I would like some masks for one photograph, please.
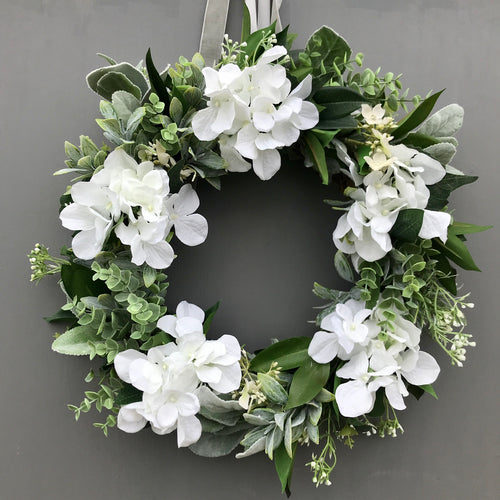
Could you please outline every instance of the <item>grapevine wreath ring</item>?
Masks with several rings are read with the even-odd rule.
[[[136,432],[148,425],[157,435],[176,431],[178,446],[208,457],[226,455],[241,445],[238,459],[263,451],[274,461],[284,492],[288,490],[297,445],[322,443],[309,464],[315,485],[330,484],[337,439],[351,447],[356,434],[395,436],[400,427],[395,411],[405,409],[405,396],[431,393],[440,369],[434,357],[419,348],[423,331],[449,355],[453,364],[463,365],[466,348],[475,344],[464,330],[467,296],[457,294],[455,266],[478,270],[465,244],[465,236],[487,228],[455,221],[447,208],[450,192],[475,180],[449,165],[458,147],[454,135],[462,125],[463,109],[454,103],[431,114],[440,93],[408,100],[397,75],[362,68],[363,54],[353,56],[346,41],[326,26],[313,33],[304,50],[290,50],[294,36],[273,25],[252,32],[244,26],[242,44],[225,38],[220,59],[214,66],[207,66],[199,53],[159,72],[148,51],[144,66],[113,61],[87,75],[88,86],[102,97],[98,122],[109,144],[98,148],[90,138],[82,135],[78,146],[66,142],[67,168],[56,172],[77,175],[61,200],[61,225],[74,232],[71,248],[62,248],[61,257],[52,257],[45,246],[37,244],[30,255],[33,281],[56,273],[68,302],[48,321],[67,323],[65,332],[57,335],[51,347],[59,353],[102,359],[102,369],[85,377],[98,385],[79,405],[69,405],[77,417],[93,408],[109,412],[104,422],[94,424],[106,433],[113,425],[126,432]],[[219,190],[225,173],[252,171],[265,182],[292,158],[317,171],[322,184],[346,184],[344,200],[326,200],[327,204],[343,213],[333,231],[335,269],[352,287],[344,292],[314,284],[314,293],[326,303],[316,318],[317,331],[313,335],[277,341],[254,354],[245,351],[233,335],[215,336],[208,330],[218,305],[205,311],[188,301],[166,307],[168,301],[166,269],[173,263],[176,240],[194,247],[207,238],[208,223],[198,210],[197,182],[207,182]]]

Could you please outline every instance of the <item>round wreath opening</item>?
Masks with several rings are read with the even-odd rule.
[[[225,455],[242,445],[238,459],[263,451],[275,464],[284,491],[288,491],[297,445],[322,444],[309,463],[315,484],[330,484],[337,440],[351,447],[357,434],[395,436],[401,428],[396,412],[405,409],[407,395],[435,394],[432,385],[441,369],[432,355],[419,349],[422,335],[428,335],[449,355],[452,363],[462,367],[467,347],[475,345],[465,328],[464,309],[473,305],[457,290],[455,266],[478,271],[465,244],[465,236],[487,228],[454,220],[448,207],[450,192],[477,179],[450,165],[458,144],[454,136],[463,123],[463,108],[453,103],[431,114],[440,93],[409,99],[398,75],[363,68],[363,54],[353,55],[346,41],[327,26],[314,33],[302,51],[291,51],[293,36],[272,26],[247,35],[242,44],[225,38],[219,64],[207,68],[199,53],[159,72],[148,50],[143,67],[105,57],[109,64],[87,75],[88,86],[102,97],[98,122],[108,143],[100,147],[83,135],[78,146],[66,142],[66,167],[56,173],[74,175],[73,182],[61,199],[60,223],[73,232],[71,248],[62,248],[61,257],[52,257],[45,246],[37,244],[30,255],[33,281],[57,274],[67,303],[48,320],[68,325],[51,346],[58,353],[102,359],[102,369],[89,372],[85,380],[96,385],[79,405],[69,405],[77,417],[93,408],[109,412],[104,422],[94,424],[107,434],[110,427],[136,433],[148,425],[157,434],[177,433],[177,445],[209,457]],[[296,160],[316,172],[324,186],[343,187],[343,199],[325,199],[326,204],[341,213],[336,226],[330,228],[336,273],[351,285],[346,291],[332,289],[318,277],[313,290],[322,306],[315,319],[316,333],[274,342],[253,354],[246,351],[235,336],[209,331],[218,303],[206,310],[188,300],[169,304],[167,274],[179,245],[196,246],[206,241],[209,225],[199,208],[196,186],[205,182],[220,190],[226,173],[251,171],[264,182]]]

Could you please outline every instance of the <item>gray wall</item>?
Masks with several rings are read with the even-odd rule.
[[[239,461],[231,457],[215,460],[202,459],[185,450],[176,450],[174,436],[158,437],[147,431],[131,436],[114,430],[107,439],[91,425],[92,415],[75,422],[65,403],[81,401],[88,361],[54,354],[49,347],[54,330],[40,318],[55,311],[62,302],[55,280],[30,285],[26,254],[38,240],[56,250],[69,242],[69,234],[58,226],[58,198],[70,179],[51,176],[64,162],[63,140],[76,141],[82,132],[101,142],[95,119],[99,100],[87,90],[83,76],[101,63],[94,53],[104,52],[119,60],[139,61],[150,46],[158,65],[166,65],[181,54],[189,56],[197,49],[204,7],[200,0],[0,0],[0,142],[2,179],[0,183],[0,284],[2,288],[0,350],[0,498],[5,499],[161,499],[274,499],[280,496],[272,464],[262,455]],[[331,488],[314,489],[304,465],[312,449],[300,451],[294,476],[294,498],[377,499],[497,499],[499,493],[498,390],[498,268],[499,232],[495,229],[471,238],[470,246],[483,273],[462,273],[476,306],[470,313],[470,331],[476,335],[478,346],[470,351],[465,368],[453,368],[437,353],[443,369],[435,386],[440,400],[425,397],[417,404],[412,400],[400,419],[407,432],[397,439],[360,438],[352,451],[339,447],[339,460]],[[321,202],[326,190],[305,174],[293,172],[265,185],[247,177],[228,178],[221,196],[203,189],[201,210],[210,220],[210,238],[205,246],[181,254],[180,269],[172,268],[171,304],[184,297],[206,307],[222,298],[222,310],[214,326],[220,333],[234,333],[252,349],[266,344],[269,338],[313,333],[306,321],[313,318],[311,306],[318,305],[309,291],[314,280],[335,286],[330,235],[336,221]],[[355,51],[365,51],[367,66],[401,73],[414,94],[447,88],[440,104],[459,102],[467,109],[456,166],[471,174],[480,174],[480,182],[452,196],[457,220],[494,224],[499,213],[498,124],[498,48],[499,4],[494,0],[349,0],[286,0],[282,9],[283,21],[300,33],[296,46],[302,46],[310,32],[326,23],[346,37]],[[234,1],[229,16],[229,33],[238,37],[242,5]]]

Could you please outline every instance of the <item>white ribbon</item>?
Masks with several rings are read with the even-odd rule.
[[[276,21],[276,31],[281,31],[282,27],[279,12],[282,2],[282,0],[245,0],[245,3],[248,9],[250,16],[250,30],[253,32],[266,27],[275,21]]]
[[[229,4],[229,0],[207,0],[200,42],[200,47],[199,51],[204,58],[207,65],[212,65],[219,60],[220,56],[221,45],[225,33]],[[279,32],[282,28],[279,11],[283,0],[244,0],[250,15],[250,32],[267,27],[276,20],[276,31]]]

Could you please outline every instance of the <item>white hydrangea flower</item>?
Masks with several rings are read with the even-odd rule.
[[[380,329],[375,322],[369,319],[373,311],[365,307],[365,303],[357,300],[350,299],[344,304],[337,304],[335,311],[324,317],[320,325],[322,330],[315,333],[307,351],[313,360],[319,363],[328,363],[336,357],[345,360],[350,359],[358,350],[359,346],[364,346],[379,333]]]
[[[208,232],[208,224],[206,220],[202,215],[193,213],[199,208],[199,199],[195,191],[190,184],[186,184],[181,187],[178,193],[171,195],[165,202],[165,210],[168,215],[169,221],[174,227],[177,238],[183,243],[190,246],[195,246],[203,243],[206,239]]]
[[[311,75],[307,77],[292,91],[284,66],[272,63],[287,53],[283,46],[275,46],[263,53],[255,65],[241,70],[235,65],[229,63],[218,70],[207,68],[203,69],[206,85],[205,94],[209,99],[206,108],[197,112],[192,121],[192,127],[195,134],[200,140],[211,140],[219,138],[221,155],[227,162],[229,171],[248,171],[251,165],[244,158],[252,160],[252,167],[259,178],[267,180],[274,176],[281,166],[281,160],[278,149],[292,144],[297,141],[301,130],[313,128],[319,120],[318,110],[312,103],[305,101],[311,91]]]
[[[87,260],[94,258],[101,250],[104,243],[111,230],[114,220],[121,214],[117,208],[117,200],[114,194],[107,188],[96,185],[90,182],[77,182],[72,187],[71,191],[73,202],[62,210],[59,216],[63,226],[74,231],[80,231],[73,238],[72,247],[76,256],[82,259]]]
[[[132,256],[131,260],[134,264],[139,265],[146,263],[153,268],[158,269],[163,269],[170,266],[175,256],[171,245],[165,240],[168,234],[168,222],[165,217],[155,222],[148,222],[144,218],[140,218],[135,222],[131,222],[127,225],[121,222],[114,231],[123,244],[130,245]]]

